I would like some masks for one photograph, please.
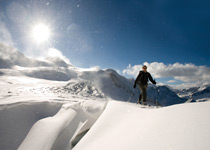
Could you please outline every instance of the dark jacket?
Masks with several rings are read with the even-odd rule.
[[[150,73],[148,72],[140,71],[138,76],[137,77],[135,81],[135,84],[134,85],[138,84],[141,85],[148,85],[148,79],[154,84],[156,84],[155,79],[154,81]]]

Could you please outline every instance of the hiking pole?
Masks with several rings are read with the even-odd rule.
[[[157,96],[157,88],[154,86],[156,85],[153,86],[155,93],[155,97],[156,107],[158,107]]]
[[[130,101],[130,100],[133,94],[131,94],[128,100],[129,103]]]
[[[128,101],[129,103],[131,99],[134,94],[134,89],[132,89],[131,94]]]

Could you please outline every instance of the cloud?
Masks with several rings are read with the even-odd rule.
[[[41,60],[55,60],[56,58],[60,58],[59,59],[64,61],[68,64],[71,64],[70,60],[65,56],[63,54],[61,51],[55,48],[44,47],[40,47],[36,49],[29,49],[23,53],[25,54],[29,57],[30,57]]]
[[[168,80],[167,83],[176,83],[178,81],[174,80]]]
[[[197,66],[193,64],[189,63],[187,64],[176,63],[172,64],[166,64],[157,62],[153,62],[151,63],[145,62],[144,65],[147,65],[148,69],[148,73],[149,72],[156,78],[172,78],[171,82],[169,79],[168,83],[171,83],[175,81],[181,81],[185,83],[194,83],[198,85],[207,84],[205,83],[210,83],[210,68],[206,66]],[[125,75],[129,75],[135,77],[137,76],[143,65],[136,65],[132,66],[130,65],[125,69],[123,70],[123,74]]]

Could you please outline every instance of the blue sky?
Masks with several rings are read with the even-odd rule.
[[[39,0],[0,0],[0,4],[1,22],[8,31],[11,40],[15,47],[26,54],[30,51],[34,55],[40,55],[42,51],[52,47],[61,51],[70,61],[74,65],[78,67],[86,67],[99,66],[102,68],[113,68],[122,72],[129,66],[141,65],[146,62],[150,63],[157,62],[163,62],[166,66],[177,63],[183,64],[192,64],[197,67],[202,66],[206,66],[209,70],[210,63],[209,59],[210,55],[210,0],[116,0]],[[48,42],[44,44],[37,45],[28,38],[31,33],[32,28],[38,21],[48,25],[52,34]],[[135,74],[126,74],[131,75],[135,76]]]

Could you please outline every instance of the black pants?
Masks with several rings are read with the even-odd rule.
[[[138,85],[141,92],[140,96],[139,97],[139,104],[141,101],[144,105],[146,103],[147,93],[147,85],[140,85],[142,84]]]

